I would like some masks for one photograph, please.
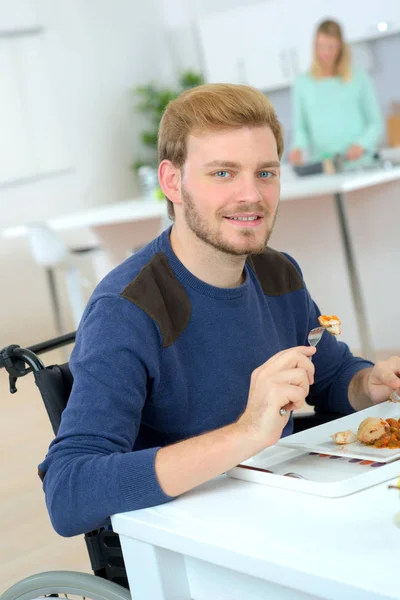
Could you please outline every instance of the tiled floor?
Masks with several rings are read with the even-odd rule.
[[[45,506],[41,483],[37,475],[37,465],[45,455],[48,445],[52,438],[52,432],[38,391],[31,375],[18,382],[18,393],[12,396],[8,392],[8,383],[5,371],[0,369],[0,460],[1,464],[0,493],[0,594],[12,584],[33,573],[49,570],[78,570],[90,573],[90,569],[83,537],[65,539],[58,536],[51,527]],[[46,354],[45,363],[63,362],[63,357],[58,353]],[[386,357],[389,353],[383,353],[382,358]]]

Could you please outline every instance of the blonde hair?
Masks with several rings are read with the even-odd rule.
[[[316,31],[314,42],[314,53],[313,60],[310,71],[312,76],[317,79],[323,76],[321,64],[318,59],[316,49],[317,38],[320,33],[333,37],[340,43],[340,49],[334,68],[334,75],[341,77],[344,81],[350,81],[352,76],[351,65],[351,56],[349,46],[344,40],[341,26],[336,21],[330,20],[326,20],[321,22]]]
[[[276,140],[278,155],[281,159],[284,148],[282,129],[272,105],[265,95],[255,88],[246,85],[226,84],[205,84],[185,91],[177,98],[168,104],[160,123],[158,137],[158,151],[159,161],[170,160],[175,166],[180,168],[184,165],[187,154],[187,137],[194,131],[199,132],[213,130],[235,128],[246,126],[254,127],[266,125],[270,127]],[[173,203],[167,198],[169,218],[173,218],[174,214]]]

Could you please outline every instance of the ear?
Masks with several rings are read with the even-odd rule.
[[[164,160],[159,164],[158,175],[160,186],[165,196],[175,204],[181,204],[181,172],[179,168],[174,165],[170,160]]]

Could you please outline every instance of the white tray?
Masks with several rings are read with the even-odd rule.
[[[388,462],[384,460],[353,458],[351,454],[328,453],[325,447],[324,452],[315,452],[313,443],[311,451],[296,447],[288,447],[292,441],[301,436],[314,438],[315,432],[319,430],[315,439],[321,440],[320,433],[325,428],[332,433],[353,428],[348,425],[356,419],[357,425],[368,416],[395,417],[400,411],[400,404],[386,403],[357,413],[280,440],[275,446],[267,449],[227,472],[228,476],[261,484],[309,494],[334,498],[348,495],[400,476],[400,462],[392,459]],[[292,474],[301,475],[304,479],[294,478]]]
[[[352,430],[356,435],[360,422],[367,417],[379,417],[385,419],[391,417],[396,419],[400,418],[400,403],[386,402],[353,414],[281,439],[277,445],[290,448],[338,456],[342,456],[367,460],[382,462],[389,462],[400,458],[400,448],[394,449],[377,448],[363,444],[357,441],[351,444],[341,445],[336,444],[330,436],[334,433],[347,430]]]

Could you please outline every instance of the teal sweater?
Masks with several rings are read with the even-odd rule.
[[[347,82],[339,77],[330,77],[316,80],[307,73],[299,77],[295,83],[293,93],[293,127],[294,131],[292,148],[298,148],[309,151],[311,159],[318,160],[331,157],[338,153],[344,153],[351,145],[356,144],[362,146],[366,152],[366,157],[371,156],[375,151],[383,131],[383,122],[371,82],[366,73],[357,69],[353,69],[352,79]]]

